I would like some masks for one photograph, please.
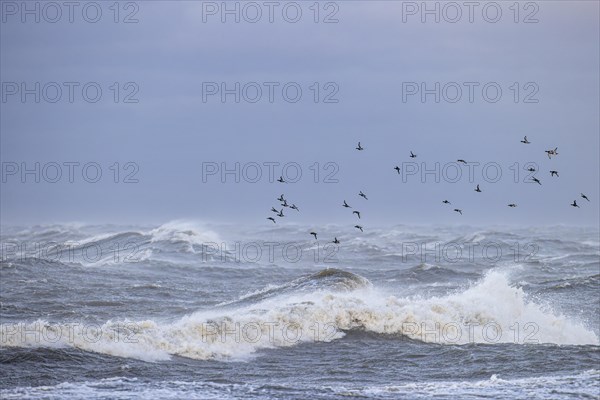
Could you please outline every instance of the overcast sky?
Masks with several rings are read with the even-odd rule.
[[[595,226],[599,225],[599,69],[599,3],[595,1],[520,2],[518,14],[513,2],[479,3],[471,10],[438,3],[440,23],[420,9],[422,2],[374,1],[301,2],[239,3],[239,24],[233,14],[222,13],[222,2],[162,1],[121,2],[118,15],[112,1],[90,6],[80,2],[71,10],[61,3],[3,2],[0,28],[2,97],[0,122],[2,171],[1,214],[3,225],[63,222],[161,223],[176,219],[264,225],[281,192],[301,209],[278,223],[343,223],[354,219],[341,205],[343,200],[363,212],[362,224],[570,224]],[[269,182],[270,164],[275,177],[293,181],[299,166],[302,176],[297,182]],[[540,184],[528,182],[528,163],[535,163]],[[472,162],[457,176],[457,158]],[[222,167],[233,171],[239,162],[238,183],[234,172],[221,177]],[[39,6],[39,22],[22,8],[34,9]],[[557,147],[559,154],[550,160],[544,151]],[[221,82],[231,91],[222,100]],[[23,168],[35,170],[38,162],[40,171],[22,175]],[[560,177],[551,177],[549,170],[557,170]],[[370,200],[356,196],[361,189]],[[580,197],[581,191],[591,199],[589,203]],[[531,144],[519,143],[526,134]],[[359,140],[365,150],[354,150]],[[581,208],[570,207],[575,198]],[[98,167],[102,174],[94,184]],[[478,183],[483,193],[473,191]],[[256,179],[257,164],[262,175]]]

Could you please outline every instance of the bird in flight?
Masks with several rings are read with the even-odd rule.
[[[454,209],[454,211],[460,213],[462,216],[462,210],[460,209]]]
[[[319,240],[317,238],[317,233],[315,232],[310,232],[310,234],[314,236],[315,240]]]
[[[479,192],[483,192],[480,190],[479,183],[476,188],[475,190],[474,188],[474,191]]]
[[[272,212],[278,213],[278,209],[277,211],[273,206],[271,209]]]
[[[539,184],[540,186],[541,184],[541,182],[536,177],[532,177],[532,181],[533,181]]]
[[[555,176],[559,177],[558,171],[552,170],[550,171],[551,175],[551,176]]]
[[[294,204],[293,204],[289,207],[292,209],[294,209],[299,212],[299,208]]]
[[[340,243],[338,239],[337,238],[336,236],[334,239],[334,241],[332,241],[332,243],[337,244],[339,244]]]
[[[507,206],[513,208],[517,207],[517,205],[513,203],[512,203]]]
[[[410,153],[410,158],[416,158],[417,156],[418,155],[414,154],[411,150]]]
[[[284,196],[282,193],[281,196],[278,198],[277,199],[278,201],[283,202],[284,200]]]
[[[353,208],[347,204],[345,200],[344,201],[342,206],[346,208]]]
[[[360,191],[358,195],[362,197],[366,200],[368,200],[367,196],[361,191]]]
[[[591,201],[589,199],[585,194],[581,193],[581,197],[587,200],[587,201]]]
[[[363,232],[363,227],[359,225],[355,225],[354,227],[358,229],[362,232]]]
[[[544,151],[547,153],[549,159],[551,159],[551,156],[555,156],[558,155],[557,148],[557,147],[553,150],[548,150]]]
[[[443,203],[446,204],[450,204],[452,203],[447,200],[444,200]]]
[[[400,167],[399,166],[395,166],[394,169],[398,172],[396,173],[400,174]]]
[[[285,200],[284,198],[283,203],[280,204],[284,207],[289,207],[289,206],[286,199]]]
[[[358,142],[358,147],[357,145],[356,150],[357,150],[361,151],[365,149],[362,147],[360,142]]]
[[[281,175],[280,177],[277,181],[281,183],[286,183],[286,182]]]
[[[267,219],[273,221],[271,222],[276,223],[275,219],[272,217],[268,217]]]
[[[527,136],[526,137],[525,135],[524,140],[521,141],[521,143],[528,144],[532,143],[528,141]]]
[[[284,217],[283,210],[282,208],[281,211],[276,215],[279,217]]]
[[[571,205],[571,206],[575,207],[580,208],[579,205],[578,206],[575,199]]]
[[[354,212],[352,213],[357,215],[360,220],[361,216],[360,218],[360,212],[358,211],[352,211]]]
[[[530,172],[534,172],[537,170],[535,168],[531,167],[529,167],[528,170]]]
[[[462,159],[458,159],[457,162],[465,164],[467,164],[467,162],[466,161]]]

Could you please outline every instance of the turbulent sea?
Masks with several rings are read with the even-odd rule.
[[[2,257],[0,268],[0,398],[87,399],[223,399],[446,398],[451,399],[600,398],[600,246],[598,229],[561,227],[539,228],[406,227],[400,226],[352,232],[347,227],[328,226],[318,231],[318,242],[309,234],[311,226],[275,226],[253,229],[177,221],[158,226],[115,226],[59,225],[28,227],[1,227]],[[341,244],[331,243],[336,236]]]

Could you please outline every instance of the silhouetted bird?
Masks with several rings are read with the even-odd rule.
[[[552,158],[550,157],[553,156],[558,155],[557,148],[557,147],[553,150],[546,150],[545,152],[547,153],[548,157],[548,158]]]
[[[285,181],[281,175],[280,177],[277,181],[281,183],[285,183]]]
[[[418,155],[414,154],[411,150],[410,153],[410,158],[416,158],[417,156]]]
[[[289,207],[292,209],[294,209],[299,212],[299,208],[294,204],[293,204]]]
[[[278,201],[283,202],[284,200],[284,196],[282,193],[281,196],[278,198],[277,199]]]
[[[447,200],[444,200],[443,203],[446,204],[450,204],[452,203]]]
[[[368,200],[367,196],[361,191],[359,192],[359,196],[363,197],[365,200]]]
[[[344,201],[342,206],[346,208],[353,208],[347,204],[345,200]]]
[[[279,217],[284,217],[283,210],[282,208],[281,211],[276,215]]]
[[[528,144],[532,143],[528,141],[527,136],[526,137],[525,135],[524,140],[521,141],[521,143]]]
[[[272,217],[268,217],[267,219],[273,221],[271,222],[276,223],[275,219]]]
[[[551,175],[551,176],[555,176],[559,177],[558,171],[552,170],[550,171]]]
[[[457,162],[465,164],[467,164],[467,162],[466,161],[462,159],[458,159]]]
[[[278,209],[277,211],[273,206],[271,209],[272,212],[278,213]]]
[[[475,190],[474,188],[474,191],[479,192],[483,192],[480,190],[479,183],[476,188]]]
[[[400,174],[400,167],[397,166],[393,168],[398,172],[396,173]]]
[[[317,233],[315,232],[310,232],[310,234],[314,236],[315,240],[319,240],[317,238]]]
[[[462,210],[460,209],[454,209],[454,211],[460,213],[462,216]]]
[[[360,220],[361,216],[360,218],[360,212],[358,211],[352,211],[354,212],[352,213],[357,215]]]
[[[337,238],[336,236],[334,239],[334,241],[332,241],[332,243],[337,244],[339,244],[340,243],[338,239]]]
[[[536,177],[532,177],[532,180],[540,185],[541,185],[541,182]]]
[[[289,206],[286,199],[285,200],[284,198],[283,203],[280,204],[284,207],[289,207]]]
[[[581,192],[581,197],[587,200],[588,201],[590,201],[586,195],[582,193]]]
[[[537,170],[535,168],[531,167],[529,167],[528,170],[530,172],[534,172]]]
[[[365,149],[362,147],[360,142],[358,142],[358,147],[357,145],[356,150],[357,150],[361,151]]]
[[[578,206],[575,199],[571,205],[571,206],[575,207],[580,208],[579,205]]]
[[[510,204],[507,206],[513,208],[517,207],[517,205],[513,203],[511,204]]]
[[[362,233],[363,231],[363,227],[359,225],[355,225],[354,227],[360,230],[361,230]]]

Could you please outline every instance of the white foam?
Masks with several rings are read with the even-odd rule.
[[[244,359],[261,349],[292,346],[302,342],[331,341],[343,337],[346,331],[357,330],[386,334],[401,335],[428,343],[450,344],[545,343],[560,345],[599,345],[599,337],[579,320],[555,313],[552,309],[529,300],[521,288],[511,286],[505,273],[491,271],[483,279],[461,292],[439,297],[419,298],[402,298],[373,287],[341,292],[327,290],[271,297],[260,302],[226,310],[199,311],[172,323],[150,321],[128,322],[107,322],[101,328],[101,333],[95,340],[79,326],[72,324],[51,325],[42,321],[14,326],[3,324],[1,334],[2,344],[9,346],[69,346],[100,353],[151,361],[167,359],[171,354],[197,359]],[[48,341],[48,332],[61,332],[61,340]],[[119,331],[124,325],[133,335],[119,335]]]
[[[220,243],[221,239],[217,233],[206,228],[202,224],[188,221],[171,221],[149,231],[148,234],[152,237],[151,242],[161,241],[180,242],[184,242],[188,243],[190,252],[192,250],[192,244],[201,245],[209,243]]]

